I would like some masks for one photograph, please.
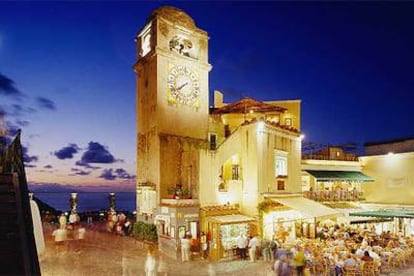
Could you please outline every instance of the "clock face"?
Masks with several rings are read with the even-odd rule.
[[[194,105],[198,102],[198,98],[200,91],[199,83],[197,74],[192,71],[186,67],[178,65],[171,68],[170,72],[168,76],[168,83],[169,93],[173,102],[175,102],[187,105]]]

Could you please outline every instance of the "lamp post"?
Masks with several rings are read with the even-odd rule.
[[[115,197],[115,193],[111,192],[113,193],[109,193],[108,200],[109,198],[109,212],[111,213],[115,213],[115,203],[116,199]]]
[[[74,192],[72,192],[70,198],[70,205],[71,209],[69,217],[69,225],[70,223],[71,227],[74,227],[77,222],[79,221],[79,217],[77,213],[77,197],[78,193]]]

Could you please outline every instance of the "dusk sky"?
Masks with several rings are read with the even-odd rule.
[[[197,26],[207,31],[209,36],[209,61],[213,68],[210,74],[210,92],[217,90],[224,92],[226,102],[238,100],[243,96],[264,100],[302,99],[302,131],[306,136],[305,141],[325,144],[360,143],[408,137],[414,137],[413,111],[414,95],[414,2],[393,3],[389,2],[235,2],[137,2],[26,2],[0,2],[0,114],[4,115],[9,131],[22,128],[22,142],[26,149],[26,163],[29,182],[128,187],[132,189],[135,185],[136,135],[135,109],[136,76],[132,69],[136,56],[134,38],[152,11],[161,5],[173,5],[185,11],[194,19]]]

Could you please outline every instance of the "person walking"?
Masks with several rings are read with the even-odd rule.
[[[156,263],[155,259],[149,251],[147,254],[147,258],[145,264],[145,270],[146,276],[156,276]]]
[[[289,262],[286,255],[283,255],[275,261],[272,267],[273,272],[275,276],[291,276],[291,270],[289,264]]]
[[[273,264],[272,269],[274,273],[274,275],[279,276],[281,274],[282,266],[282,258],[276,259]]]
[[[207,257],[207,237],[204,232],[201,232],[200,240],[201,250],[201,256],[203,259]]]
[[[182,262],[187,261],[189,261],[190,247],[190,245],[191,235],[186,234],[180,241],[181,241],[181,256]]]
[[[276,258],[277,250],[279,246],[278,247],[278,243],[275,236],[270,242],[269,245],[271,261],[273,261],[278,258]]]
[[[255,262],[256,258],[256,252],[258,244],[258,240],[256,236],[252,236],[254,237],[251,237],[248,245],[249,251],[249,253],[250,261]]]
[[[247,239],[245,235],[244,234],[240,234],[236,240],[236,242],[238,249],[239,255],[241,260],[246,260],[246,253]]]
[[[304,270],[306,262],[306,259],[303,248],[301,246],[297,246],[296,251],[296,252],[293,257],[293,263],[296,268],[298,276],[303,276],[304,274]]]
[[[289,264],[289,260],[288,260],[286,255],[282,255],[281,260],[282,258],[282,264],[278,275],[281,276],[291,276],[293,272],[292,272]]]
[[[261,246],[262,253],[261,251],[261,253],[263,257],[263,260],[267,262],[268,260],[269,262],[271,258],[270,255],[270,242],[267,240],[263,240]]]

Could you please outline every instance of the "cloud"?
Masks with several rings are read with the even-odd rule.
[[[86,176],[84,175],[89,175],[91,172],[86,171],[76,168],[71,168],[71,171],[76,172],[72,174],[69,174],[69,176],[77,175]]]
[[[49,164],[47,165],[46,165],[42,168],[51,169],[53,168],[53,166]]]
[[[13,116],[17,117],[21,116],[25,114],[30,114],[28,115],[35,113],[36,111],[34,108],[30,107],[23,106],[20,104],[15,104],[11,105],[11,110],[10,115]]]
[[[39,107],[46,109],[52,110],[56,110],[56,106],[54,102],[52,100],[42,97],[37,97],[36,99],[36,103],[37,103]]]
[[[113,174],[113,169],[104,169],[102,173],[99,177],[100,178],[102,178],[106,180],[114,180],[118,177],[117,176]]]
[[[79,151],[79,147],[75,144],[69,144],[69,145],[59,150],[54,152],[54,154],[57,158],[61,160],[66,159],[72,159],[77,152]]]
[[[22,94],[15,86],[15,82],[4,75],[0,73],[0,95],[7,96],[21,96]]]
[[[29,125],[30,123],[29,121],[25,120],[16,120],[16,124],[21,127],[25,127]]]
[[[90,141],[92,142],[89,142],[87,151],[82,155],[81,162],[84,163],[101,163],[105,164],[112,163],[116,162],[116,161],[113,155],[103,146],[99,143]]]
[[[123,169],[121,168],[119,168],[115,170],[115,172],[118,178],[125,179],[133,179],[136,177],[133,175],[131,175]]]
[[[124,179],[133,179],[136,177],[133,175],[131,175],[123,169],[121,168],[115,169],[109,168],[111,169],[104,169],[101,174],[98,178],[102,178],[107,180]]]
[[[84,167],[90,169],[97,170],[95,169],[100,169],[100,167],[95,166],[91,166],[91,165],[80,160],[76,162],[75,165],[78,166]]]
[[[26,167],[30,167],[34,165],[29,165],[29,163],[36,162],[38,161],[38,157],[36,156],[30,156],[28,153],[28,148],[24,146],[22,146],[23,157],[23,161],[24,161]]]

